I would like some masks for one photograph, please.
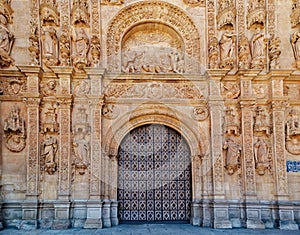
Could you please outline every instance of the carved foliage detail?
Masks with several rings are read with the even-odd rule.
[[[25,148],[26,144],[26,138],[25,121],[20,115],[20,108],[14,105],[7,119],[5,119],[4,124],[4,128],[5,142],[6,146],[10,151],[15,152],[20,152]]]

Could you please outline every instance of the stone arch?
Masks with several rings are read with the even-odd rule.
[[[196,128],[192,128],[196,125],[196,122],[190,118],[184,116],[164,105],[160,104],[144,104],[132,112],[124,114],[123,116],[119,118],[117,122],[111,127],[105,135],[106,136],[105,141],[103,144],[106,155],[112,156],[116,156],[118,152],[118,148],[121,142],[128,132],[140,126],[148,124],[162,124],[167,126],[175,130],[183,136],[186,140],[189,145],[191,152],[191,156],[197,156],[202,157],[207,153],[208,143],[202,130]]]
[[[135,26],[142,23],[153,22],[161,23],[167,25],[175,30],[182,38],[184,42],[184,53],[186,58],[185,65],[187,73],[197,73],[200,69],[200,60],[199,33],[192,19],[183,10],[172,4],[159,1],[144,1],[142,2],[134,3],[122,9],[112,20],[108,28],[107,43],[107,66],[109,72],[121,72],[121,45],[124,35]]]

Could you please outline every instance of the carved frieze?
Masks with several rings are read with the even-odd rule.
[[[195,86],[191,84],[183,84],[179,83],[174,84],[151,82],[147,83],[127,84],[111,84],[107,87],[105,92],[105,96],[109,98],[113,97],[118,98],[152,98],[156,99],[163,98],[171,98],[194,99],[204,99],[203,95],[200,89]]]
[[[26,144],[26,138],[25,121],[20,115],[20,108],[16,106],[13,106],[11,111],[7,119],[4,120],[4,126],[3,131],[4,129],[5,142],[6,146],[10,151],[15,152],[20,152],[25,148]]]
[[[289,153],[296,155],[300,155],[300,112],[298,109],[294,108],[292,108],[289,113],[286,123],[286,148]]]
[[[12,57],[10,56],[12,49],[12,48],[14,41],[14,37],[11,31],[9,30],[8,25],[12,23],[12,15],[13,11],[11,8],[10,3],[11,1],[0,0],[0,68],[2,68],[9,67],[14,61]]]

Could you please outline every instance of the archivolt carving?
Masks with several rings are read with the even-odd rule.
[[[173,28],[182,37],[185,47],[183,53],[186,59],[185,64],[186,72],[195,72],[198,70],[200,54],[199,45],[199,35],[197,29],[192,21],[182,10],[175,6],[168,3],[153,1],[155,2],[146,1],[141,2],[130,5],[122,9],[116,17],[112,20],[108,29],[107,44],[108,66],[109,71],[120,72],[121,70],[121,52],[120,54],[121,47],[121,43],[123,36],[140,22],[160,22]]]

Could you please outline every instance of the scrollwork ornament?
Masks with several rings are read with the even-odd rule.
[[[208,107],[203,105],[201,106],[195,107],[193,110],[193,115],[192,115],[195,120],[199,121],[203,121],[207,119],[209,115]]]

